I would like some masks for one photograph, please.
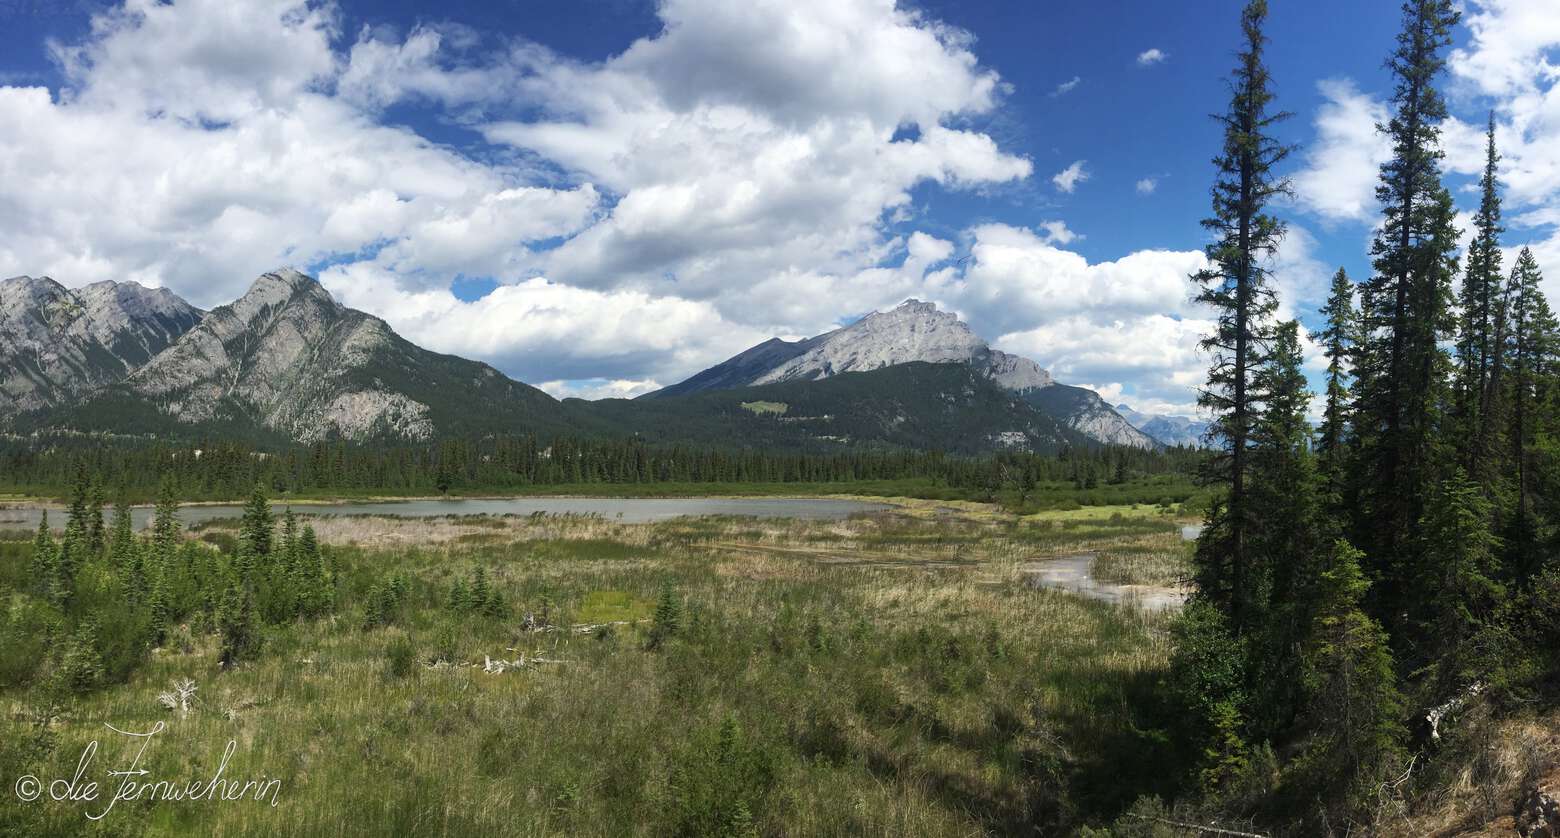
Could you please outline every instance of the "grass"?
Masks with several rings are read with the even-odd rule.
[[[755,414],[760,415],[769,414],[782,415],[789,409],[786,403],[770,401],[753,401],[751,402],[742,402],[740,406],[745,409]]]
[[[1106,484],[1082,490],[1069,482],[1042,482],[1019,507],[1013,490],[1007,489],[992,495],[987,489],[970,486],[951,486],[932,478],[915,478],[818,482],[579,483],[494,487],[453,487],[447,495],[415,495],[384,489],[323,489],[288,493],[272,497],[273,503],[298,505],[350,501],[444,498],[541,497],[677,498],[688,497],[814,497],[827,496],[919,499],[986,504],[997,500],[1025,514],[1102,509],[1136,509],[1140,514],[1151,514],[1157,509],[1179,510],[1206,503],[1206,496],[1184,475],[1163,474],[1136,478],[1121,484]],[[62,505],[62,497],[44,491],[3,496],[8,503]],[[247,495],[228,498],[214,497],[201,499],[203,503],[240,504],[248,499]]]
[[[280,780],[275,802],[119,804],[99,828],[127,835],[555,835],[780,834],[892,835],[1051,834],[1108,821],[1141,794],[1173,791],[1158,688],[1169,650],[1165,618],[1030,587],[1018,567],[1028,559],[1089,549],[1120,552],[1173,538],[1175,524],[1158,511],[1102,516],[1026,516],[925,502],[835,522],[705,518],[632,525],[573,515],[481,520],[325,519],[317,526],[342,567],[340,614],[270,630],[259,660],[219,673],[212,638],[157,652],[131,679],[80,698],[42,740],[26,723],[37,697],[21,690],[0,694],[1,825],[24,823],[26,835],[75,834],[88,828],[80,805],[18,802],[9,790],[16,773],[69,778],[89,740],[104,743],[98,772],[124,755],[121,731],[168,726],[146,750],[150,777],[176,779],[209,776],[229,739],[238,744],[225,776]],[[512,608],[509,619],[447,611],[449,587],[479,567]],[[408,579],[407,602],[389,627],[361,630],[365,592],[393,573]],[[158,704],[156,696],[182,677],[199,684],[194,712],[182,719]],[[680,627],[658,645],[648,642],[660,592],[672,591]],[[553,661],[495,675],[483,670],[484,659]],[[527,632],[519,616],[544,613],[550,626]],[[570,628],[582,623],[623,623],[585,634]],[[0,561],[25,562],[21,549],[0,552]]]
[[[1099,581],[1117,584],[1169,586],[1189,586],[1191,574],[1191,543],[1181,541],[1178,532],[1172,538],[1157,539],[1153,543],[1114,546],[1097,554],[1093,564],[1093,574]]]

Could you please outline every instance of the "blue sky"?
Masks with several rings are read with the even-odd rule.
[[[714,0],[490,0],[486,2],[211,0],[45,3],[0,1],[0,226],[0,274],[48,274],[68,284],[120,278],[170,286],[201,306],[231,300],[259,272],[285,263],[311,270],[342,301],[379,315],[424,346],[480,358],[557,394],[629,395],[676,380],[770,335],[806,335],[915,295],[956,310],[996,345],[1034,357],[1060,377],[1144,409],[1187,413],[1206,362],[1193,348],[1208,315],[1191,304],[1185,274],[1197,267],[1217,130],[1208,114],[1223,108],[1240,3],[824,0],[735,5]],[[1371,129],[1390,85],[1382,66],[1400,22],[1395,2],[1274,2],[1268,32],[1286,139],[1301,147],[1290,163],[1298,198],[1280,210],[1293,227],[1276,267],[1289,314],[1309,320],[1333,268],[1364,276],[1380,142]],[[1496,109],[1513,185],[1508,240],[1560,258],[1560,102],[1552,66],[1560,34],[1547,0],[1469,1],[1449,75],[1448,178],[1465,210],[1485,112]]]

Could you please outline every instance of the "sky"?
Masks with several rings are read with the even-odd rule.
[[[767,338],[810,336],[915,296],[956,312],[996,347],[1035,358],[1056,376],[1147,412],[1190,414],[1208,363],[1195,344],[1211,326],[1187,276],[1202,266],[1209,188],[1238,32],[1238,1],[890,0],[334,0],[0,0],[0,275],[48,275],[71,287],[107,279],[165,286],[207,309],[235,299],[262,272],[290,264],[314,275],[342,302],[385,318],[397,331],[427,348],[478,359],[559,396],[631,396],[675,382]],[[1283,167],[1295,194],[1276,208],[1289,230],[1273,265],[1283,315],[1313,328],[1333,270],[1368,276],[1377,173],[1387,149],[1373,124],[1386,118],[1391,82],[1382,66],[1401,22],[1398,4],[1384,0],[1272,0],[1269,61],[1293,154]],[[1508,253],[1526,244],[1560,276],[1560,0],[1466,0],[1443,83],[1452,115],[1445,127],[1447,180],[1468,225],[1491,111],[1503,157]]]

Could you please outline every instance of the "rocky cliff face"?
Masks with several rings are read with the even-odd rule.
[[[126,377],[191,329],[202,319],[202,312],[165,289],[146,288],[135,283],[100,282],[73,291],[48,278],[19,277],[0,280],[0,422],[22,413],[57,407]]]
[[[254,425],[304,443],[333,438],[426,440],[438,433],[474,428],[526,430],[525,422],[556,409],[556,402],[542,392],[509,379],[484,364],[428,352],[400,338],[383,320],[339,305],[316,281],[292,269],[263,274],[239,300],[214,310],[195,328],[112,390],[111,397],[154,405],[160,413],[178,424]]]
[[[872,313],[853,324],[803,341],[768,341],[649,397],[707,390],[788,382],[820,380],[843,373],[868,371],[914,362],[966,364],[1001,387],[1019,394],[1035,407],[1097,442],[1151,448],[1157,443],[1123,419],[1094,392],[1070,387],[1060,390],[1048,372],[1032,360],[993,349],[953,313],[939,311],[935,304],[911,299],[890,311]]]

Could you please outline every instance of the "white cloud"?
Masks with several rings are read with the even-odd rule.
[[[1022,180],[1032,168],[976,127],[998,104],[1001,80],[978,62],[964,33],[879,0],[734,6],[713,0],[671,0],[658,8],[666,28],[603,63],[583,64],[523,42],[488,51],[457,25],[419,26],[404,35],[365,29],[341,49],[334,7],[308,0],[134,0],[98,17],[81,42],[53,48],[67,81],[62,89],[0,88],[0,272],[53,275],[74,285],[111,277],[169,286],[202,306],[230,301],[256,274],[282,264],[323,264],[326,287],[432,348],[480,357],[529,380],[640,380],[685,374],[775,332],[806,332],[918,288],[929,265],[949,259],[954,245],[921,233],[891,235],[885,221],[914,219],[909,190],[927,180],[956,189]],[[485,133],[500,145],[472,157],[380,120],[383,107],[410,99]],[[456,275],[494,278],[501,287],[484,299],[463,304],[447,291]],[[894,139],[903,124],[919,128],[913,139]],[[902,268],[876,267],[902,252]]]
[[[1560,293],[1560,84],[1560,68],[1552,58],[1560,49],[1560,19],[1551,0],[1470,0],[1464,15],[1469,41],[1449,54],[1452,103],[1465,118],[1451,117],[1441,125],[1446,171],[1474,177],[1484,168],[1485,108],[1493,108],[1497,118],[1497,142],[1502,158],[1500,172],[1508,231],[1502,239],[1509,250],[1528,244],[1551,265],[1550,293]],[[1374,197],[1380,166],[1391,156],[1390,142],[1373,127],[1390,116],[1383,98],[1361,91],[1348,79],[1333,79],[1318,84],[1326,101],[1316,117],[1317,140],[1309,144],[1303,169],[1293,177],[1299,204],[1328,224],[1343,222],[1375,223],[1380,213]],[[1465,189],[1459,195],[1460,202],[1472,204],[1472,193]],[[1466,210],[1460,217],[1466,243],[1468,235]]]
[[[1155,177],[1147,177],[1137,181],[1135,187],[1138,194],[1143,195],[1153,194],[1157,189],[1159,178]]]
[[[1139,66],[1145,67],[1154,65],[1163,62],[1169,57],[1167,53],[1158,48],[1151,48],[1137,55],[1136,61]]]
[[[1037,225],[1043,232],[1045,243],[1063,246],[1083,237],[1070,230],[1064,222],[1059,220],[1042,221]]]
[[[1053,98],[1062,96],[1070,92],[1076,88],[1081,84],[1081,77],[1076,75],[1069,80],[1058,85],[1049,95]]]
[[[630,399],[660,389],[661,385],[656,380],[602,379],[593,379],[570,381],[554,381],[539,383],[538,387],[557,398],[578,398],[590,400],[607,399]]]
[[[1065,379],[1126,393],[1142,408],[1184,408],[1203,371],[1192,347],[1206,317],[1191,304],[1187,275],[1203,263],[1198,252],[1145,251],[1094,265],[1062,247],[1080,238],[1059,219],[1027,229],[992,223],[938,237],[914,229],[916,186],[993,189],[1031,176],[1031,162],[1004,149],[980,125],[1001,105],[1002,79],[976,59],[970,36],[885,0],[816,0],[735,5],[717,0],[668,0],[658,6],[663,28],[603,62],[581,63],[524,41],[486,50],[458,25],[420,26],[402,35],[369,29],[343,39],[331,6],[302,0],[183,0],[175,5],[133,0],[125,9],[100,16],[82,42],[55,48],[68,82],[63,89],[0,88],[0,273],[47,273],[71,284],[117,278],[166,285],[206,307],[232,299],[256,274],[282,264],[319,265],[323,284],[346,303],[382,316],[408,338],[434,349],[479,358],[561,395],[628,396],[690,374],[768,337],[816,334],[841,317],[921,296],[962,313],[978,332],[1051,365]],[[384,121],[385,108],[408,100],[479,132],[494,145],[469,155]],[[480,300],[461,301],[448,288],[457,275],[500,283]],[[1081,159],[1051,179],[1065,193],[1089,177]]]
[[[1052,181],[1056,188],[1065,193],[1072,194],[1079,183],[1086,181],[1090,178],[1090,174],[1085,168],[1086,161],[1078,160],[1053,176]]]
[[[1327,101],[1318,110],[1315,123],[1318,138],[1307,147],[1304,168],[1292,177],[1298,203],[1327,222],[1368,220],[1376,214],[1375,191],[1380,168],[1391,156],[1390,141],[1376,130],[1376,125],[1385,123],[1389,116],[1386,107],[1372,96],[1360,92],[1352,81],[1347,79],[1331,79],[1318,82],[1318,89]]]

